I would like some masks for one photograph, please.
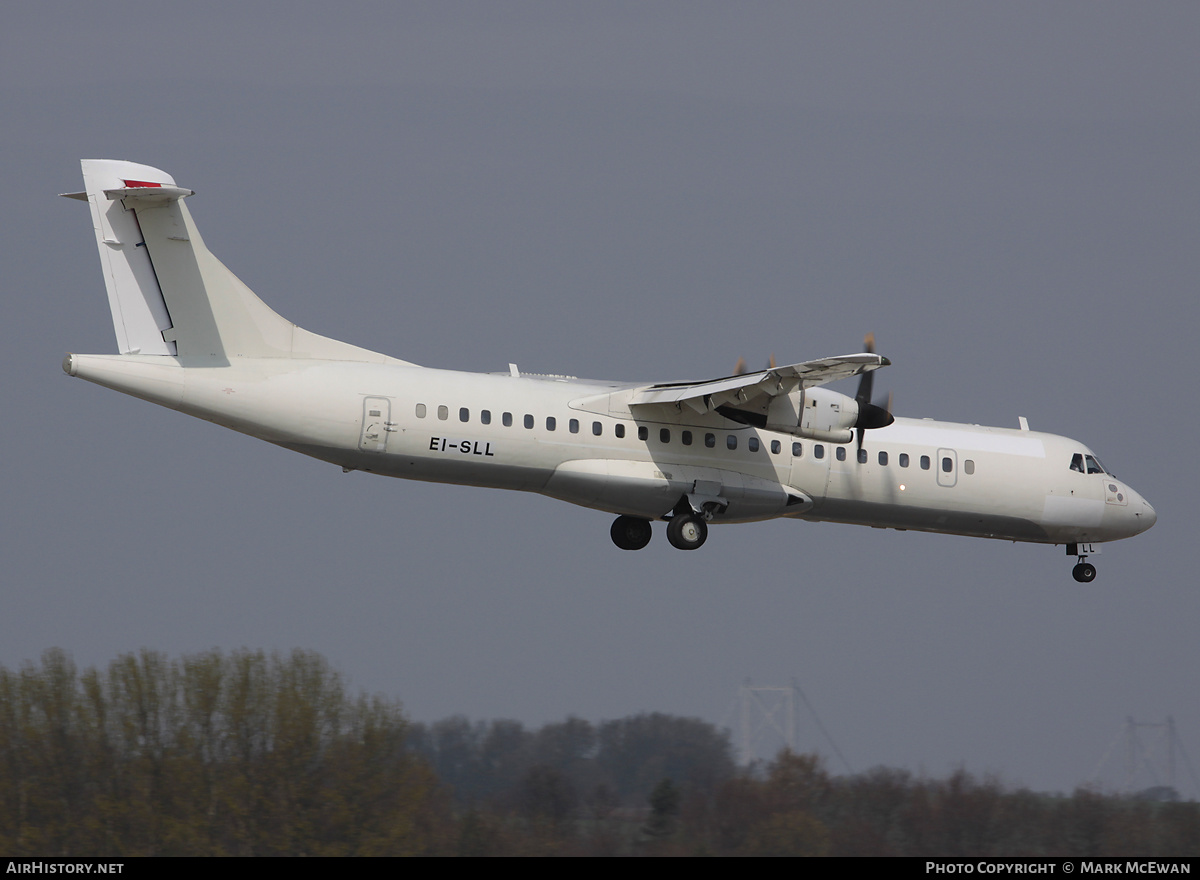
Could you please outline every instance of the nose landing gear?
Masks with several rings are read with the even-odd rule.
[[[1079,583],[1091,583],[1097,577],[1097,571],[1094,565],[1086,561],[1088,556],[1100,553],[1099,545],[1091,544],[1066,544],[1066,550],[1067,556],[1077,556],[1077,563],[1072,570],[1072,576]]]

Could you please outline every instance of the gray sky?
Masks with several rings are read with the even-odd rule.
[[[660,711],[724,720],[742,679],[777,685],[797,677],[855,770],[882,763],[940,775],[960,766],[1038,788],[1067,790],[1089,778],[1127,715],[1151,722],[1173,715],[1194,765],[1200,763],[1200,600],[1192,555],[1199,483],[1189,450],[1195,436],[1200,208],[1200,7],[1193,3],[580,3],[106,4],[15,4],[0,31],[0,151],[11,169],[1,228],[1,662],[12,667],[57,644],[88,665],[146,646],[176,654],[214,647],[315,648],[362,687],[398,696],[419,721],[455,714],[530,722]],[[87,210],[53,194],[81,188],[79,158],[123,158],[161,167],[198,194],[188,202],[209,247],[277,311],[309,329],[427,365],[489,371],[507,368],[629,380],[705,379],[728,372],[737,358],[788,362],[855,351],[869,329],[894,364],[875,383],[894,392],[898,414],[1041,429],[1078,438],[1156,506],[1160,522],[1149,534],[1106,547],[1093,585],[1075,584],[1062,549],[790,521],[715,529],[701,552],[679,554],[660,535],[641,553],[617,552],[608,539],[609,516],[534,496],[370,478],[320,463],[62,375],[62,353],[116,351]],[[807,718],[800,746],[828,750]]]

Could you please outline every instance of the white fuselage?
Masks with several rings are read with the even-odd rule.
[[[618,514],[609,535],[620,550],[642,549],[652,537],[651,520],[668,519],[667,538],[679,550],[697,549],[705,543],[709,522],[745,522],[785,517],[1058,544],[1080,559],[1072,574],[1080,583],[1094,580],[1096,568],[1085,560],[1096,543],[1136,535],[1153,525],[1156,513],[1137,493],[1107,474],[1083,444],[1050,434],[905,419],[871,403],[872,372],[891,363],[866,338],[863,352],[811,360],[699,382],[636,384],[582,381],[568,377],[480,374],[430,369],[310,332],[276,314],[207,249],[184,200],[194,194],[161,169],[123,160],[81,160],[85,190],[64,195],[88,204],[120,355],[68,355],[63,366],[69,374],[169,407],[345,468],[403,478],[527,491]],[[831,392],[824,385],[859,376],[855,398]]]
[[[74,375],[222,425],[348,469],[412,479],[537,492],[583,506],[648,519],[663,518],[689,493],[705,493],[724,502],[712,522],[747,522],[780,516],[1044,543],[1104,542],[1138,534],[1154,524],[1155,512],[1136,492],[1107,473],[1084,473],[1070,468],[1073,457],[1091,454],[1083,444],[1064,437],[1032,431],[899,418],[888,427],[867,431],[861,455],[855,442],[830,443],[738,424],[714,412],[654,410],[653,417],[629,404],[634,384],[584,381],[563,377],[465,373],[403,365],[288,358],[238,358],[224,366],[183,368],[174,357],[136,355],[69,355],[63,367]]]

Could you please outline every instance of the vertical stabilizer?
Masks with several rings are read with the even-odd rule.
[[[120,353],[177,356],[184,365],[220,365],[242,357],[318,358],[332,360],[404,363],[380,354],[305,331],[273,311],[207,250],[183,201],[194,192],[177,186],[173,178],[157,168],[119,160],[82,160],[86,193],[70,195],[88,200],[101,259]]]
[[[160,188],[164,185],[174,187],[174,180],[160,170],[133,163],[108,160],[83,160],[82,165],[86,191],[119,349],[122,354],[142,354],[173,355],[177,353],[175,343],[166,341],[162,334],[173,325],[146,249],[140,246],[142,239],[135,213],[126,210],[120,201],[109,199],[104,192],[127,186],[123,178]]]

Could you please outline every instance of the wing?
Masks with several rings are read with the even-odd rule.
[[[738,408],[766,406],[772,398],[789,394],[796,390],[820,385],[861,374],[891,364],[887,358],[873,353],[863,353],[821,359],[698,383],[670,383],[650,385],[636,388],[629,402],[631,406],[686,406],[701,414],[725,406]]]

